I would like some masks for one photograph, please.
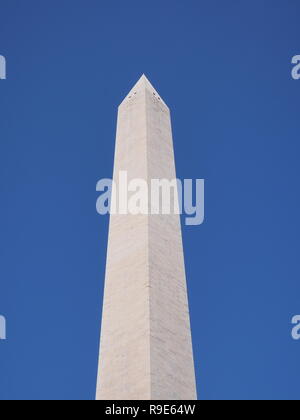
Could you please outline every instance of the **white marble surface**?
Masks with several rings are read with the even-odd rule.
[[[96,399],[120,400],[196,399],[196,391],[185,274],[179,215],[111,215],[110,223],[101,337],[99,369]],[[148,180],[155,178],[176,179],[170,116],[169,109],[147,79],[143,75],[119,107],[116,143],[114,178],[117,183],[119,171],[124,170],[128,171],[128,179],[141,178]]]

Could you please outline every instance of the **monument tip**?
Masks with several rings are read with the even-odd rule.
[[[153,93],[158,99],[160,101],[168,108],[168,107],[152,84],[144,73],[142,73],[142,74],[138,80],[129,92],[121,103],[120,105],[122,105],[126,99],[129,99],[134,95],[140,90],[147,90]]]

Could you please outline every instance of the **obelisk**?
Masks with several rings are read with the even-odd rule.
[[[96,400],[175,400],[196,399],[196,388],[183,250],[180,220],[179,214],[111,214],[110,221],[102,322],[98,379]],[[136,178],[143,179],[149,183],[153,179],[167,179],[171,180],[176,178],[170,112],[166,104],[144,75],[143,75],[121,104],[118,111],[114,172],[114,180],[118,186],[119,171],[127,171],[129,181]]]

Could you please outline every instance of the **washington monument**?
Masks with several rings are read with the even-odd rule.
[[[197,398],[188,303],[180,220],[179,214],[111,214],[110,221],[102,322],[98,379],[96,399],[101,400],[188,400]],[[168,107],[146,77],[143,75],[124,100],[119,107],[116,140],[114,171],[114,180],[117,185],[120,171],[127,171],[128,179],[143,179],[150,183],[152,179],[176,179],[170,112]]]

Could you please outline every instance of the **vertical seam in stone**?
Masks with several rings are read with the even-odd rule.
[[[147,288],[148,286],[148,303],[149,335],[149,399],[151,399],[152,393],[152,376],[151,371],[152,373],[151,366],[151,303],[150,298],[151,300],[150,292],[151,294],[150,273],[150,231],[149,233],[150,226],[149,222],[150,214],[150,202],[148,202],[148,211],[146,228],[147,230],[147,263],[148,283]],[[149,160],[148,145],[148,116],[147,97],[147,93],[146,84],[144,80],[144,90],[145,100],[144,104],[145,108],[145,128],[146,150],[146,166],[147,164],[146,170],[148,186],[149,187],[149,165],[148,158]],[[148,200],[149,198],[149,188],[148,189]]]

